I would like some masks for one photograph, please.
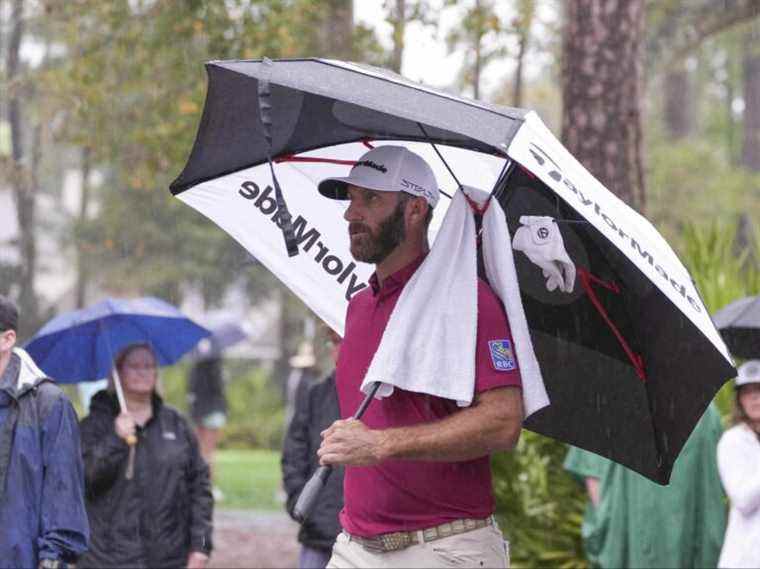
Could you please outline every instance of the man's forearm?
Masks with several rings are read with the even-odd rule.
[[[470,460],[486,456],[497,451],[511,450],[518,441],[521,426],[522,414],[514,409],[510,412],[509,406],[502,406],[493,401],[485,402],[481,400],[472,407],[464,409],[440,421],[407,427],[387,429],[380,432],[380,460],[396,459],[442,461],[456,462]],[[513,390],[518,396],[520,390]]]
[[[506,387],[495,389],[479,394],[471,407],[459,411],[442,420],[408,427],[372,430],[357,419],[338,420],[322,433],[323,441],[318,452],[321,465],[338,465],[367,466],[394,459],[458,462],[478,458],[499,450],[510,450],[515,446],[519,437],[523,415],[521,394],[520,389]]]

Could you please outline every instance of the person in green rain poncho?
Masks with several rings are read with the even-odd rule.
[[[717,466],[716,449],[722,430],[718,411],[711,403],[677,459],[669,486],[660,486],[633,471],[590,452],[571,447],[563,466],[585,484],[590,499],[584,517],[582,532],[588,561],[594,566],[605,568],[634,567],[638,568],[671,567],[687,568],[698,567],[716,567],[726,527],[726,508]]]

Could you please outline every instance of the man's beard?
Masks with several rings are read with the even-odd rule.
[[[369,228],[364,224],[356,222],[351,224],[348,230],[361,227],[364,231],[357,241],[352,240],[350,249],[353,256],[357,261],[376,264],[381,262],[406,238],[404,213],[405,209],[405,201],[400,201],[394,210],[380,225],[376,235],[372,234]]]

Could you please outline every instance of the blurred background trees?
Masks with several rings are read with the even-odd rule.
[[[573,152],[611,190],[645,214],[681,252],[712,312],[737,296],[759,293],[757,220],[760,215],[760,4],[754,0],[501,0],[366,0],[246,0],[157,2],[153,0],[0,0],[0,290],[20,301],[26,336],[55,311],[84,305],[104,294],[156,294],[178,305],[194,294],[207,309],[221,305],[231,288],[242,292],[254,303],[273,302],[278,308],[279,357],[270,368],[238,369],[231,398],[264,402],[246,419],[244,406],[236,410],[229,443],[276,447],[281,414],[266,385],[282,375],[299,340],[310,331],[308,311],[239,246],[207,220],[169,195],[167,186],[182,167],[191,148],[205,97],[204,61],[214,59],[321,56],[362,61],[406,73],[415,47],[426,36],[445,46],[457,63],[445,69],[446,89],[493,102],[536,109]],[[498,498],[517,561],[530,565],[584,565],[579,530],[583,494],[560,469],[565,447],[527,432],[517,453],[495,459]],[[181,382],[166,381],[170,397],[181,405]]]

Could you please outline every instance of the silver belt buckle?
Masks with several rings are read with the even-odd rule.
[[[411,535],[410,532],[391,532],[393,533],[383,534],[379,536],[380,541],[385,552],[386,551],[398,551],[409,547],[412,543]]]

